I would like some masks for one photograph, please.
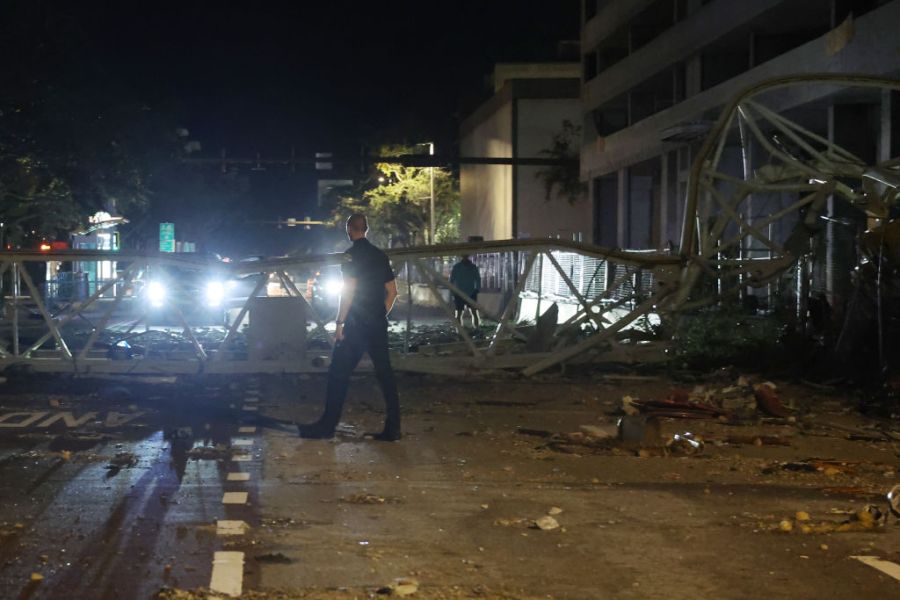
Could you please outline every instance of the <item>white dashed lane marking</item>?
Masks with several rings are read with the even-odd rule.
[[[246,504],[248,499],[248,492],[226,492],[223,494],[222,503],[225,504]]]
[[[244,563],[244,552],[216,551],[214,557],[210,587],[211,591],[237,597],[241,595]]]
[[[243,520],[217,520],[217,535],[243,535],[247,532],[248,526]]]
[[[893,562],[884,560],[874,556],[851,556],[851,558],[855,559],[865,564],[882,572],[899,581],[900,581],[900,565]]]
[[[227,551],[217,551],[214,555],[211,579],[209,587],[211,592],[236,597],[242,595],[243,573],[245,556],[243,552]],[[226,536],[245,535],[249,527],[243,520],[223,520],[216,521],[216,530],[218,535]],[[222,503],[226,505],[246,505],[248,501],[248,491],[227,491],[223,493]],[[249,412],[258,412],[259,390],[247,390],[242,411]],[[230,482],[246,482],[250,480],[250,472],[230,472],[225,478]],[[237,437],[231,440],[232,447],[248,448],[254,445],[253,439]],[[249,462],[253,457],[249,454],[232,454],[232,462]],[[252,434],[257,432],[257,427],[243,426],[238,428],[238,434]]]

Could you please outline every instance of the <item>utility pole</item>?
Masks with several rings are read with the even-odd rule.
[[[430,170],[430,221],[431,243],[436,244],[435,211],[435,167],[431,165]],[[429,155],[434,156],[434,143],[429,141]]]
[[[429,160],[430,165],[429,169],[430,175],[430,192],[429,215],[429,244],[436,244],[435,204],[435,168],[432,160]],[[416,143],[416,146],[428,146],[429,150],[428,155],[434,157],[435,147],[433,142]]]

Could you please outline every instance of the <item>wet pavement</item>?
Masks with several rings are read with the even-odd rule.
[[[222,505],[230,471],[253,472],[259,469],[263,446],[233,448],[240,427],[259,420],[256,415],[242,410],[247,385],[230,384],[193,386],[182,382],[120,386],[101,381],[78,382],[76,387],[57,380],[47,385],[36,380],[7,390],[0,405],[0,585],[3,597],[149,598],[162,587],[208,587],[212,555],[221,544],[216,535],[216,521],[227,517],[254,523],[257,486],[249,486],[249,501],[240,507]],[[236,453],[250,460],[235,462],[229,459]]]
[[[354,377],[341,433],[332,440],[300,441],[289,424],[316,418],[325,384],[321,376],[160,380],[124,384],[102,380],[36,380],[7,383],[0,391],[0,598],[150,598],[162,589],[196,591],[173,597],[205,597],[209,588],[256,598],[364,598],[405,580],[419,598],[749,598],[765,592],[775,598],[888,598],[900,594],[900,581],[852,557],[863,555],[900,563],[897,520],[868,529],[802,534],[800,512],[809,513],[810,523],[843,521],[871,502],[884,509],[883,492],[897,482],[898,444],[850,442],[844,435],[777,422],[737,426],[714,422],[689,422],[692,430],[710,440],[737,433],[790,439],[789,445],[711,444],[703,454],[684,456],[552,444],[527,432],[578,432],[585,424],[612,432],[622,393],[662,398],[671,382],[611,384],[588,378],[452,380],[430,376],[401,376],[405,437],[398,443],[379,443],[362,436],[381,427],[381,399],[371,378]],[[822,398],[788,387],[782,393],[798,410],[862,425],[840,397]],[[833,467],[793,470],[780,467],[812,457],[840,459]],[[685,429],[685,420],[667,419],[663,436]],[[797,529],[782,531],[785,520]]]

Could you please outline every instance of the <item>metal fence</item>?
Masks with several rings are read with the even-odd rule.
[[[48,372],[181,373],[305,372],[324,368],[311,360],[322,353],[321,347],[313,348],[308,361],[303,358],[256,357],[247,349],[260,341],[246,341],[240,331],[253,305],[276,285],[282,291],[279,295],[294,298],[312,325],[311,337],[333,343],[329,322],[334,317],[307,296],[305,286],[298,286],[288,274],[337,265],[344,259],[342,254],[265,260],[252,263],[224,264],[183,255],[112,253],[97,251],[72,251],[55,253],[0,253],[0,275],[13,282],[6,287],[5,310],[0,317],[0,369],[16,366]],[[639,271],[677,262],[674,257],[637,255],[582,244],[540,240],[511,240],[505,241],[395,249],[388,251],[397,272],[409,275],[432,291],[434,298],[466,349],[461,358],[464,368],[515,368],[540,370],[573,356],[567,351],[543,350],[524,354],[516,352],[518,309],[523,298],[535,294],[547,300],[544,306],[563,298],[574,306],[557,334],[586,336],[597,343],[650,309],[632,289]],[[494,318],[495,327],[489,337],[477,337],[453,319],[453,306],[440,291],[460,292],[449,280],[449,271],[462,253],[474,256],[482,269],[485,289],[502,291],[505,301],[497,310],[489,310],[474,300],[466,300],[485,315]],[[213,273],[242,282],[246,287],[228,325],[215,325],[221,333],[211,334],[210,323],[197,323],[202,291],[195,283],[205,281],[204,273]],[[116,279],[85,289],[85,279],[76,275],[41,289],[29,274],[36,264],[51,261],[69,263],[90,261],[114,261],[126,267],[116,272]],[[145,274],[159,275],[169,270],[172,291],[166,309],[172,320],[163,330],[151,323],[151,288]],[[408,341],[397,361],[398,368],[428,372],[447,368],[453,361],[413,352]],[[136,330],[157,331],[166,351],[131,352],[126,346]],[[632,313],[609,327],[598,319],[605,302],[618,301]],[[405,336],[410,336],[413,296],[407,293],[403,305],[395,306],[394,317],[406,320]],[[613,282],[608,274],[622,272]],[[167,331],[178,333],[177,342]]]

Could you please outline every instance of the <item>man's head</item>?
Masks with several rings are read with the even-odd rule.
[[[368,229],[367,219],[365,215],[358,213],[353,213],[348,219],[346,223],[346,231],[349,239],[352,241],[365,237]]]
[[[470,257],[471,256],[467,254],[464,254],[460,256],[463,261],[468,261]]]

